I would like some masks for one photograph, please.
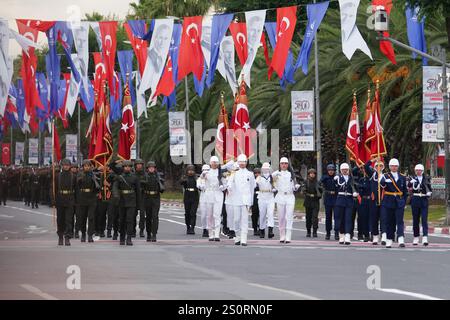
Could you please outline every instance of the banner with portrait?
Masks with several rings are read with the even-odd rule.
[[[45,137],[44,140],[44,151],[43,164],[45,165],[49,165],[51,161],[52,157],[52,138],[50,137]]]
[[[423,66],[423,113],[422,136],[422,142],[444,142],[444,127],[443,104],[443,97],[442,92],[440,89],[442,82],[442,68],[435,66]]]
[[[16,142],[15,147],[15,165],[19,165],[23,164],[24,156],[24,142]]]
[[[38,164],[39,158],[39,150],[38,139],[34,138],[30,138],[28,141],[29,142],[28,149],[28,164]]]
[[[291,94],[292,128],[292,151],[315,151],[314,120],[314,91],[310,90],[311,91],[292,91]]]
[[[73,163],[77,162],[77,135],[73,134],[66,134],[66,158],[70,159]]]

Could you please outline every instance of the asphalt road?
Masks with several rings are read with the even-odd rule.
[[[324,241],[324,234],[320,232],[318,239],[306,239],[304,221],[294,221],[293,243],[287,245],[281,244],[276,240],[265,240],[249,235],[249,247],[235,247],[233,241],[222,237],[221,242],[209,242],[201,236],[200,228],[196,229],[197,235],[185,235],[183,208],[161,207],[158,243],[149,243],[137,238],[132,247],[123,246],[109,239],[97,241],[93,244],[80,242],[72,238],[72,247],[58,247],[51,209],[45,206],[33,211],[19,202],[9,202],[6,207],[0,205],[0,299],[215,299],[219,300],[238,299],[450,299],[450,237],[430,237],[430,247],[411,246],[412,235],[407,235],[407,247],[389,249],[355,241],[349,246],[343,246],[333,241]]]

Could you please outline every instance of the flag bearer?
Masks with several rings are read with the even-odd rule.
[[[337,189],[334,180],[336,169],[334,164],[329,164],[327,167],[327,174],[321,177],[321,183],[322,187],[324,190],[324,202],[326,218],[325,222],[326,234],[326,240],[330,240],[331,235],[333,216],[335,219],[335,215],[332,214],[335,208],[335,204],[337,195]],[[339,232],[335,230],[335,240],[339,240]]]
[[[210,166],[206,164],[205,163],[202,167],[202,173],[199,178],[198,176],[196,183],[198,188],[200,192],[199,203],[199,207],[201,219],[201,225],[203,230],[202,237],[206,237],[207,238],[209,237],[207,219],[206,201],[205,194],[205,189],[200,187],[205,185],[204,177],[205,177],[207,172],[210,170]]]
[[[274,208],[275,204],[274,197],[274,192],[276,191],[273,185],[273,179],[271,175],[271,169],[270,164],[266,162],[262,164],[261,171],[261,175],[256,178],[256,181],[258,192],[259,220],[260,238],[265,238],[265,234],[266,226],[268,227],[268,238],[273,238],[274,236],[273,232],[274,224]]]

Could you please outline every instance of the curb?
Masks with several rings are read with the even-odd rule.
[[[450,235],[450,228],[448,227],[436,227],[430,226],[429,229],[429,234],[444,235]],[[184,208],[184,204],[182,202],[174,201],[161,201],[161,205],[168,207]],[[306,219],[305,215],[295,211],[294,216],[294,220],[306,221]],[[413,232],[413,227],[411,226],[405,226],[405,231],[409,232]],[[319,223],[321,224],[325,224],[325,218],[323,217],[319,217]],[[420,229],[422,233],[422,228],[420,228]]]

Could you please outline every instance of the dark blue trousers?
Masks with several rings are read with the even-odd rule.
[[[334,206],[325,205],[325,211],[326,217],[325,221],[326,227],[326,233],[328,234],[331,232],[332,228],[332,224],[333,212]]]
[[[387,218],[387,239],[392,240],[396,239],[395,238],[395,230],[397,233],[397,237],[398,237],[404,236],[404,207],[398,208],[389,208],[382,206],[381,210],[384,211]]]
[[[334,227],[335,232],[339,232],[340,230],[341,223],[343,223],[344,228],[343,233],[351,233],[352,225],[352,214],[353,208],[349,207],[335,206],[334,215],[335,213],[335,229]],[[342,229],[341,232],[342,234]]]
[[[381,228],[381,233],[383,233],[387,232],[387,227],[386,223],[387,219],[386,214],[387,213],[380,209],[382,208],[376,204],[376,200],[374,201],[371,200],[369,204],[369,223],[372,235],[379,235]]]
[[[423,236],[428,236],[428,206],[423,206],[419,207],[415,206],[411,206],[412,210],[413,224],[413,229],[414,237],[419,237],[420,233],[420,229],[419,225],[421,219],[422,223],[422,228]]]
[[[362,199],[361,203],[358,207],[358,233],[364,235],[362,236],[368,237],[370,228],[369,225],[369,200]]]

